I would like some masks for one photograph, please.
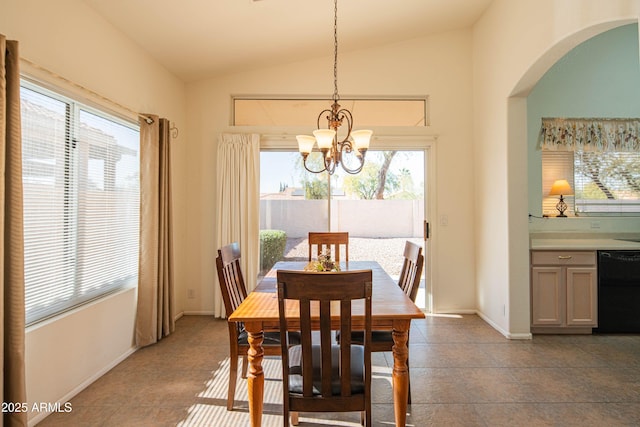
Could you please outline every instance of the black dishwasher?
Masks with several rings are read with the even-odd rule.
[[[592,331],[600,333],[640,333],[640,251],[632,250],[615,250],[607,251],[598,251],[598,327]]]

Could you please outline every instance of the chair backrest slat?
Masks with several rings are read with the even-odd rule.
[[[342,368],[342,372],[343,378],[351,378],[351,361],[350,342],[340,342],[340,365]],[[351,325],[351,301],[341,301],[341,330],[343,325]],[[350,385],[344,381],[341,384],[341,393],[345,396],[350,396],[351,394]]]
[[[308,232],[309,256],[308,260],[311,261],[321,253],[327,251],[331,252],[333,260],[337,262],[349,260],[349,232]],[[344,257],[342,257],[341,247],[344,249]]]
[[[312,351],[312,335],[311,318],[310,301],[308,299],[300,301],[300,316],[301,326],[300,326],[302,338],[301,342],[302,350],[302,359],[303,377],[307,377],[309,378],[313,376]],[[303,395],[309,397],[313,395],[313,382],[307,382],[303,384]]]
[[[321,353],[321,390],[322,396],[326,398],[331,397],[332,393],[332,369],[327,369],[327,367],[332,367],[331,329],[331,302],[328,300],[320,300],[320,331]]]

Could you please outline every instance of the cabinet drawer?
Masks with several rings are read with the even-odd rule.
[[[596,251],[531,251],[531,265],[597,265]]]

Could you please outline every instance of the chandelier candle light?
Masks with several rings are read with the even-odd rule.
[[[332,98],[333,102],[331,108],[323,110],[317,118],[317,130],[313,131],[314,136],[298,135],[297,140],[305,169],[313,173],[320,173],[326,171],[332,176],[336,168],[339,163],[347,173],[356,174],[362,170],[372,134],[372,130],[364,130],[352,131],[353,119],[352,114],[348,109],[340,108],[337,81],[337,52],[338,48],[337,29],[337,0],[334,0],[334,93]],[[307,164],[307,158],[314,148],[316,141],[323,158],[323,168],[319,170],[311,170]],[[345,138],[339,141],[338,129],[345,121],[347,132]],[[354,156],[358,162],[354,168],[349,167],[345,162],[347,155]],[[320,129],[320,123],[323,116],[327,121],[328,125],[326,129]]]

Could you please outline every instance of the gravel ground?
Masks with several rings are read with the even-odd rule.
[[[360,260],[374,260],[378,262],[390,276],[395,277],[399,276],[403,260],[403,254],[405,243],[408,240],[420,245],[424,242],[419,238],[355,238],[351,237],[349,240],[349,260],[353,261]],[[308,260],[308,242],[307,238],[288,238],[285,250],[284,260],[292,261],[295,260]]]

